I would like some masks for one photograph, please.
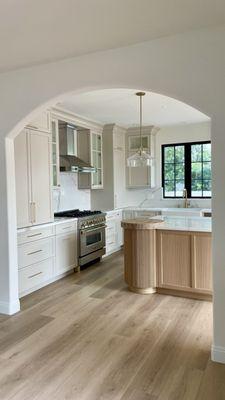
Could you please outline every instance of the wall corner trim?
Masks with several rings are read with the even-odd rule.
[[[212,345],[211,350],[211,357],[212,361],[220,363],[225,364],[225,347],[217,346]]]
[[[20,303],[19,299],[13,302],[6,302],[0,301],[0,312],[1,314],[12,315],[20,311]]]

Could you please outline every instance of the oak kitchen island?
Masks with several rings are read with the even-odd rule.
[[[208,300],[212,298],[212,271],[211,218],[195,217],[165,217],[161,218],[158,216],[153,218],[141,218],[123,221],[122,226],[124,229],[124,249],[125,271],[125,278],[130,290],[142,294],[158,292],[160,293],[177,295],[199,299]]]

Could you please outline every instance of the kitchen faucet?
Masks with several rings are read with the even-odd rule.
[[[184,187],[183,192],[184,204],[184,208],[188,208],[189,204],[188,205],[187,193],[187,189],[185,188]]]

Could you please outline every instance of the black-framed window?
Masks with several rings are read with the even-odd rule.
[[[183,143],[162,145],[162,175],[163,197],[166,198],[183,198],[183,190],[186,189],[188,198],[211,198],[211,141],[205,142]]]

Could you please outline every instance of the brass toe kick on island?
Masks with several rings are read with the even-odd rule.
[[[184,231],[160,229],[160,221],[140,220],[135,219],[121,222],[124,229],[124,264],[125,280],[130,290],[136,293],[143,294],[157,293],[179,296],[202,300],[212,300],[212,260],[211,232]]]

